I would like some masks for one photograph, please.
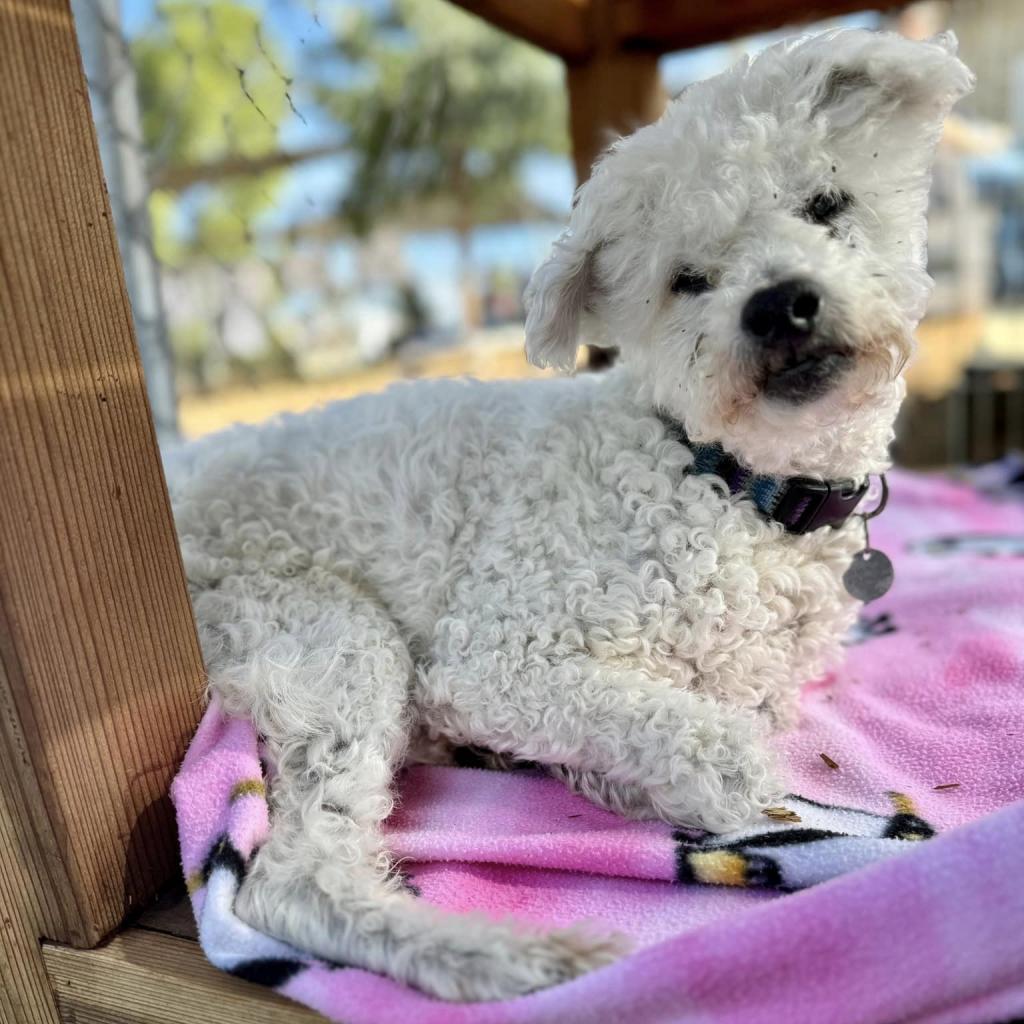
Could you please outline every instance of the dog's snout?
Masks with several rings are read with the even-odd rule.
[[[853,362],[853,352],[827,329],[822,319],[827,293],[812,281],[805,278],[791,278],[761,289],[750,296],[742,310],[740,323],[749,342],[748,349],[758,369],[761,392],[766,398],[800,404],[817,399],[826,393]]]
[[[750,296],[743,309],[741,317],[742,328],[748,336],[762,343],[797,342],[807,339],[814,333],[815,321],[820,312],[823,298],[819,289],[811,282],[805,279],[794,278],[761,289]]]

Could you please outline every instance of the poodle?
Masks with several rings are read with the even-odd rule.
[[[973,84],[950,34],[922,43],[859,29],[784,41],[681,93],[658,121],[613,144],[578,193],[568,226],[527,288],[526,354],[534,364],[573,370],[581,339],[621,350],[621,363],[606,373],[515,382],[419,382],[205,439],[168,458],[169,484],[211,688],[229,713],[252,716],[271,761],[273,832],[248,869],[236,910],[251,925],[323,958],[378,971],[451,1001],[508,998],[568,979],[620,956],[619,940],[577,927],[553,932],[439,911],[407,890],[381,839],[402,764],[442,743],[477,746],[547,766],[581,794],[622,814],[721,832],[753,822],[786,791],[767,740],[795,720],[799,689],[836,661],[858,606],[842,582],[865,533],[853,510],[870,475],[884,472],[913,332],[926,304],[925,215],[933,153],[946,112]]]

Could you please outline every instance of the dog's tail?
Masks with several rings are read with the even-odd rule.
[[[579,930],[540,932],[478,916],[446,914],[412,893],[393,869],[380,827],[393,809],[391,790],[395,770],[405,757],[410,728],[409,686],[413,662],[391,617],[353,583],[310,575],[306,579],[276,579],[270,575],[223,577],[217,587],[198,592],[195,605],[213,687],[228,714],[250,715],[276,768],[270,786],[273,829],[247,865],[240,854],[231,859],[231,874],[241,882],[230,894],[236,915],[257,930],[331,962],[385,974],[440,998],[468,1001],[508,998],[555,984],[612,961],[621,948],[618,940],[592,937]]]
[[[241,886],[235,905],[236,913],[254,927],[340,965],[361,967],[406,983],[436,997],[456,1001],[481,1001],[511,998],[563,982],[620,958],[627,945],[621,937],[592,935],[582,927],[542,931],[510,922],[491,920],[479,913],[459,914],[446,912],[425,902],[400,881],[383,877],[370,865],[323,864],[317,871],[284,874],[272,863],[274,851],[265,848],[258,853]]]

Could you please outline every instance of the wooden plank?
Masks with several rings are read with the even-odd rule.
[[[869,6],[875,10],[903,5],[897,0],[882,0],[867,5],[864,0],[730,0],[726,2],[695,2],[691,0],[618,0],[614,3],[615,35],[621,48],[660,54],[726,40],[749,34],[841,15],[863,10]]]
[[[0,762],[0,1020],[6,1024],[49,1024],[56,1021],[56,1010],[40,956],[38,936],[46,932],[68,932],[72,926],[62,911],[70,891],[58,857],[39,855],[47,835],[37,832],[32,810],[41,804],[37,791],[24,792],[18,775],[7,770],[7,761]],[[7,690],[4,679],[0,678],[0,727],[8,726],[10,708],[1,702]],[[25,780],[31,788],[31,776]],[[0,677],[4,670],[0,660]]]
[[[59,1005],[60,1020],[68,1024],[208,1024],[212,1021],[244,1021],[248,1024],[309,1024],[322,1019],[318,1014],[257,985],[231,977],[208,964],[196,942],[140,929],[128,929],[100,949],[80,950],[53,944],[43,945],[43,956]]]
[[[592,49],[586,30],[586,14],[587,0],[451,0],[457,5],[511,34],[556,55],[568,60],[583,60]]]
[[[37,942],[43,936],[79,945],[94,944],[177,870],[172,818],[164,794],[198,714],[203,672],[140,368],[68,0],[0,0],[0,400],[0,895],[5,913],[0,933],[0,1018],[20,1023],[55,1020]]]

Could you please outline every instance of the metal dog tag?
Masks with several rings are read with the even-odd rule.
[[[870,548],[865,548],[855,555],[851,564],[843,576],[843,584],[850,595],[861,602],[868,603],[885,595],[891,587],[894,577],[894,569],[890,560],[883,552]]]

